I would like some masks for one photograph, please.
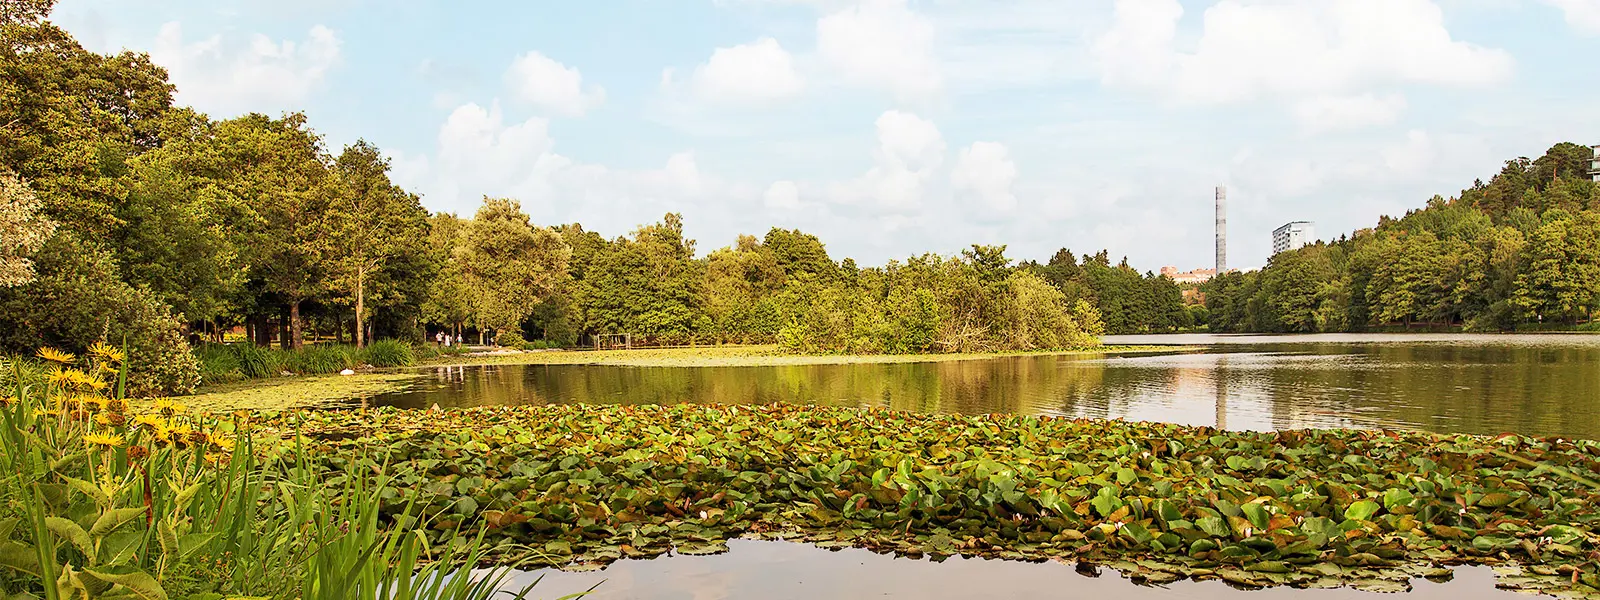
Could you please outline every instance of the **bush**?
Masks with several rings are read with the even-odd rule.
[[[201,380],[200,365],[180,330],[181,315],[177,315],[151,291],[133,287],[121,280],[114,260],[109,253],[78,241],[74,236],[63,231],[50,240],[36,258],[37,279],[28,284],[12,288],[0,288],[0,348],[29,354],[41,344],[54,346],[69,352],[81,353],[97,341],[128,349],[127,374],[130,396],[141,397],[191,393]]]
[[[506,331],[497,335],[496,344],[503,347],[520,348],[527,342],[520,333],[516,331]]]
[[[416,358],[410,345],[398,340],[390,339],[375,341],[360,352],[360,361],[375,367],[394,367],[409,366],[416,363]]]

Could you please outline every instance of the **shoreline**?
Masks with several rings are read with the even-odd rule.
[[[1176,353],[1200,351],[1206,347],[1191,345],[1116,345],[1092,349],[1057,351],[930,354],[850,354],[828,355],[782,353],[775,345],[738,345],[659,349],[526,351],[512,354],[486,354],[446,357],[420,362],[415,368],[447,366],[500,365],[581,365],[647,367],[739,367],[931,363],[1021,357],[1062,357]]]

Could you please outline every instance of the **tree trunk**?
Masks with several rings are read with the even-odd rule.
[[[281,349],[292,349],[292,340],[289,330],[290,326],[289,307],[285,306],[280,311],[277,328],[279,345]]]
[[[335,311],[333,316],[334,322],[334,330],[336,338],[336,343],[341,345],[345,343],[345,330],[343,329],[342,312]]]
[[[269,317],[265,314],[258,314],[252,317],[252,331],[254,343],[259,346],[264,347],[270,347],[272,342],[272,338],[270,330]]]
[[[295,349],[300,349],[303,345],[303,338],[302,325],[300,317],[300,308],[301,300],[296,299],[290,302],[289,308],[290,312],[289,317],[289,333],[291,337],[291,347]]]
[[[356,342],[357,348],[364,348],[366,341],[366,330],[364,326],[364,281],[365,265],[359,265],[357,270],[355,315],[356,331],[359,332]]]

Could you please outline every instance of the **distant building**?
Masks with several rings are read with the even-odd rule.
[[[1591,146],[1593,154],[1590,171],[1589,172],[1593,181],[1600,182],[1600,145]]]
[[[1160,274],[1171,278],[1176,282],[1180,284],[1195,284],[1204,283],[1216,275],[1216,269],[1197,269],[1185,272],[1179,272],[1175,266],[1165,266],[1160,269]]]
[[[1286,224],[1274,230],[1272,235],[1274,255],[1286,251],[1300,248],[1309,245],[1315,241],[1314,224],[1308,221],[1295,221]]]

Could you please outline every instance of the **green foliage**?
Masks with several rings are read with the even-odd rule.
[[[292,424],[310,439],[334,433],[308,454],[313,472],[366,472],[364,465],[390,464],[395,478],[428,482],[401,490],[384,508],[398,514],[413,506],[459,520],[465,528],[484,523],[490,555],[525,555],[536,565],[603,564],[620,559],[721,552],[729,538],[748,536],[803,540],[828,548],[856,546],[895,554],[1075,561],[1111,566],[1141,580],[1222,579],[1252,587],[1353,585],[1403,591],[1413,577],[1441,575],[1438,564],[1520,564],[1523,574],[1502,579],[1501,586],[1549,592],[1600,593],[1600,573],[1589,557],[1600,542],[1595,509],[1600,490],[1590,487],[1600,446],[1588,441],[1361,431],[1222,432],[1209,427],[1013,416],[936,415],[776,404],[759,406],[610,406],[576,405],[490,407],[441,412],[393,410],[320,412]],[[449,527],[428,537],[442,542],[453,536]],[[376,451],[351,467],[350,455]]]
[[[333,344],[311,344],[298,349],[281,352],[276,361],[281,369],[303,375],[331,374],[358,366],[359,362],[355,349],[348,346]]]
[[[55,224],[38,213],[40,209],[39,200],[22,180],[18,177],[0,172],[0,287],[16,286],[32,281],[34,275],[30,255],[38,250],[54,231]]]
[[[358,353],[360,362],[376,367],[383,368],[407,366],[416,364],[416,358],[411,345],[397,340],[380,340],[369,345]]]
[[[1223,274],[1203,287],[1212,331],[1310,332],[1359,330],[1370,327],[1462,327],[1473,330],[1508,330],[1556,325],[1570,328],[1591,320],[1600,306],[1600,188],[1582,176],[1590,161],[1589,148],[1562,142],[1536,160],[1514,159],[1487,184],[1479,182],[1452,200],[1436,196],[1424,207],[1397,219],[1383,218],[1375,229],[1360,231],[1349,237],[1279,254],[1259,273]]]

